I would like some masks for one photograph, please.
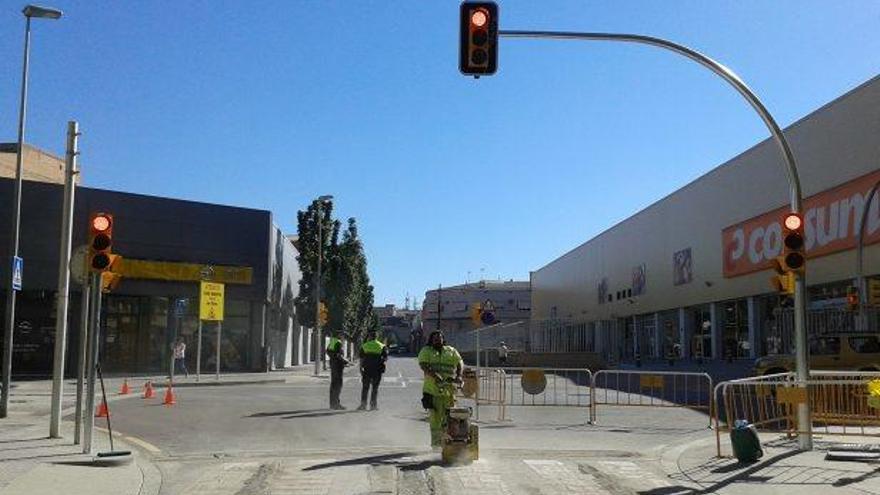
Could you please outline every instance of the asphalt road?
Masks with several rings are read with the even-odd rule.
[[[392,358],[380,388],[379,411],[359,412],[352,410],[359,404],[360,380],[353,369],[348,369],[341,401],[351,409],[338,412],[327,409],[329,380],[325,377],[293,377],[281,384],[178,388],[176,406],[166,407],[157,400],[128,399],[113,403],[114,429],[141,440],[156,461],[164,477],[162,493],[226,494],[309,493],[631,493],[657,490],[675,494],[675,484],[667,480],[658,463],[663,451],[671,446],[711,435],[704,415],[687,409],[607,408],[600,412],[600,425],[587,425],[588,413],[585,407],[509,407],[509,421],[496,421],[496,407],[481,406],[480,440],[481,460],[468,466],[451,468],[439,465],[439,454],[430,452],[428,426],[420,404],[422,377],[414,358]]]

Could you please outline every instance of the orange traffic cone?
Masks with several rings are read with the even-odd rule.
[[[155,397],[155,393],[151,381],[147,381],[144,386],[143,398],[145,399],[149,399]]]
[[[127,378],[125,378],[120,391],[120,395],[126,395],[131,393],[130,388],[128,383]]]
[[[102,401],[98,407],[96,408],[95,417],[108,417],[110,416],[109,412],[108,407],[105,401]]]
[[[169,381],[165,394],[163,404],[167,406],[171,406],[176,404],[175,393],[174,395],[173,387]]]

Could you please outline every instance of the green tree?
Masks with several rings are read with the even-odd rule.
[[[345,333],[355,340],[360,339],[367,330],[375,327],[376,320],[373,313],[373,288],[370,284],[367,269],[367,261],[359,235],[355,218],[349,218],[347,228],[343,233],[341,243],[335,246],[332,260],[331,276],[328,287],[332,288],[328,295],[330,319],[329,326],[335,331]]]
[[[321,253],[322,265],[322,298],[326,299],[327,287],[330,277],[327,268],[332,265],[341,225],[332,219],[333,205],[332,201],[324,201],[314,200],[305,211],[300,210],[297,214],[298,228],[298,238],[296,244],[298,253],[297,259],[302,276],[299,282],[299,291],[294,301],[298,320],[300,324],[309,327],[315,327],[316,304],[314,296],[319,248]],[[319,244],[319,225],[321,225],[321,241]]]

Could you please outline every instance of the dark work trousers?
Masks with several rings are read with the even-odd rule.
[[[377,397],[379,384],[381,383],[382,373],[372,372],[374,373],[362,373],[362,384],[361,405],[366,407],[368,393],[372,386],[372,391],[370,395],[370,403],[371,407],[377,407]]]
[[[336,364],[331,362],[330,368],[331,370],[331,374],[329,398],[330,406],[331,408],[340,406],[340,395],[343,383],[343,376],[344,364]]]

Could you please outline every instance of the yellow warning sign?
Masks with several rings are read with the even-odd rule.
[[[222,321],[224,318],[224,283],[206,282],[200,282],[200,319],[206,321]]]

